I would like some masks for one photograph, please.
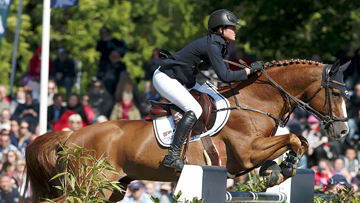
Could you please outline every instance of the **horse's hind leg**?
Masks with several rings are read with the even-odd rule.
[[[287,134],[285,135],[270,137],[264,137],[258,138],[252,143],[252,147],[251,160],[254,165],[265,163],[263,162],[267,160],[272,160],[278,157],[284,153],[291,148],[295,153],[296,158],[299,153],[304,153],[302,149],[302,142],[299,137],[293,134]],[[289,177],[284,175],[282,171],[280,172],[278,167],[274,165],[274,163],[267,162],[267,168],[262,170],[266,175],[270,175],[270,180],[268,184],[269,187],[279,184],[287,179]],[[295,175],[296,170],[294,170],[292,175]]]

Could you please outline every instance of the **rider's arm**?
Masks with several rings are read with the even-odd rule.
[[[210,45],[210,49],[208,51],[208,57],[211,64],[213,68],[219,79],[223,82],[227,83],[240,81],[248,79],[248,71],[244,69],[236,71],[232,71],[227,64],[223,61],[223,57],[221,51],[221,45],[216,43],[214,43]]]

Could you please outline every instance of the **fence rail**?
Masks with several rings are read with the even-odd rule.
[[[250,202],[283,202],[287,200],[287,198],[286,194],[282,192],[278,193],[258,192],[227,192],[226,195],[226,202],[233,202],[231,203],[240,202],[245,202],[243,201]]]

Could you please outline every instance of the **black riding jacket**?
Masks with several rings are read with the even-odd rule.
[[[227,64],[223,60],[227,54],[227,47],[225,44],[224,40],[221,36],[214,34],[210,34],[194,41],[181,50],[173,54],[172,55],[173,59],[166,59],[162,61],[161,66],[159,70],[165,73],[171,78],[176,79],[183,85],[185,85],[189,88],[194,87],[196,80],[196,75],[198,72],[196,68],[200,61],[201,60],[208,62],[213,68],[218,77],[222,82],[227,83],[240,81],[245,80],[248,78],[247,74],[245,70],[232,71]]]

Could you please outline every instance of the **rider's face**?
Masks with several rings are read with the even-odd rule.
[[[235,41],[237,31],[235,26],[228,26],[228,28],[224,29],[224,37],[229,41]]]

